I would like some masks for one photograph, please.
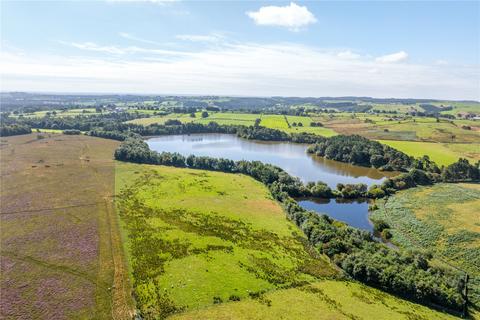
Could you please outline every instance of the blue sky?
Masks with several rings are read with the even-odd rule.
[[[99,0],[95,1],[1,1],[1,54],[2,90],[65,92],[94,92],[245,95],[260,96],[278,95],[287,96],[331,96],[354,95],[382,97],[406,97],[480,100],[480,1],[463,2],[431,1],[417,2],[309,1],[221,1]]]

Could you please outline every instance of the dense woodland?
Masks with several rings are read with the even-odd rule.
[[[30,126],[21,124],[7,124],[9,125],[4,125],[0,126],[0,136],[9,136],[27,134],[31,133],[32,131]]]
[[[405,171],[412,166],[413,159],[404,153],[375,141],[370,140],[361,136],[355,135],[348,136],[338,135],[324,140],[309,147],[307,152],[334,160],[362,166],[379,168],[386,171]]]

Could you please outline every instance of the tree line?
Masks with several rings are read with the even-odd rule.
[[[30,126],[21,124],[17,124],[3,125],[3,123],[0,127],[0,136],[4,137],[8,136],[21,135],[26,134],[30,134],[32,131]]]

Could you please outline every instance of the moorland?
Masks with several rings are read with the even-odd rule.
[[[478,184],[480,177],[480,103],[471,101],[353,98],[251,98],[152,96],[90,96],[2,93],[1,136],[2,289],[1,313],[6,319],[26,315],[36,318],[127,318],[230,319],[301,318],[370,319],[373,313],[377,319],[445,319],[463,316],[478,318],[479,299]],[[325,183],[320,173],[313,181],[306,176],[301,179],[288,169],[255,160],[230,160],[227,145],[222,156],[182,154],[159,148],[153,151],[148,137],[172,135],[201,139],[201,134],[234,134],[240,139],[305,146],[305,155],[356,167],[386,173],[367,185],[359,181],[364,171],[337,174],[338,184]],[[296,200],[305,198],[368,201],[373,233],[352,227],[325,214],[303,208]],[[341,176],[351,176],[354,182],[345,183]]]

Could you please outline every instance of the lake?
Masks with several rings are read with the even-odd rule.
[[[305,153],[308,145],[285,142],[269,142],[243,139],[231,134],[193,134],[191,135],[183,135],[163,136],[151,138],[146,141],[151,149],[160,152],[164,151],[177,152],[185,156],[192,154],[199,156],[206,156],[236,160],[256,160],[275,165],[282,168],[291,175],[299,177],[303,182],[314,181],[322,181],[328,184],[334,190],[338,183],[364,183],[369,185],[381,183],[387,175],[392,177],[393,173],[387,173],[371,168],[360,167],[315,156]],[[352,226],[372,232],[373,227],[368,217],[368,203],[364,201],[344,201],[340,199],[304,199],[299,201],[300,205],[306,209],[324,213],[335,219],[345,222]]]
[[[357,200],[331,199],[297,199],[299,205],[306,209],[326,214],[335,219],[346,223],[356,228],[368,231],[373,233],[373,225],[369,219],[368,207],[369,205],[365,199]]]
[[[275,165],[282,168],[291,175],[299,177],[303,182],[314,181],[323,181],[335,190],[337,183],[364,183],[369,185],[381,183],[383,179],[392,174],[380,171],[376,169],[357,166],[335,161],[305,153],[308,145],[285,142],[269,142],[243,139],[231,134],[193,134],[191,135],[183,135],[163,136],[151,138],[146,141],[151,149],[160,152],[164,151],[177,152],[185,156],[192,154],[199,156],[206,156],[236,160],[256,160]]]

